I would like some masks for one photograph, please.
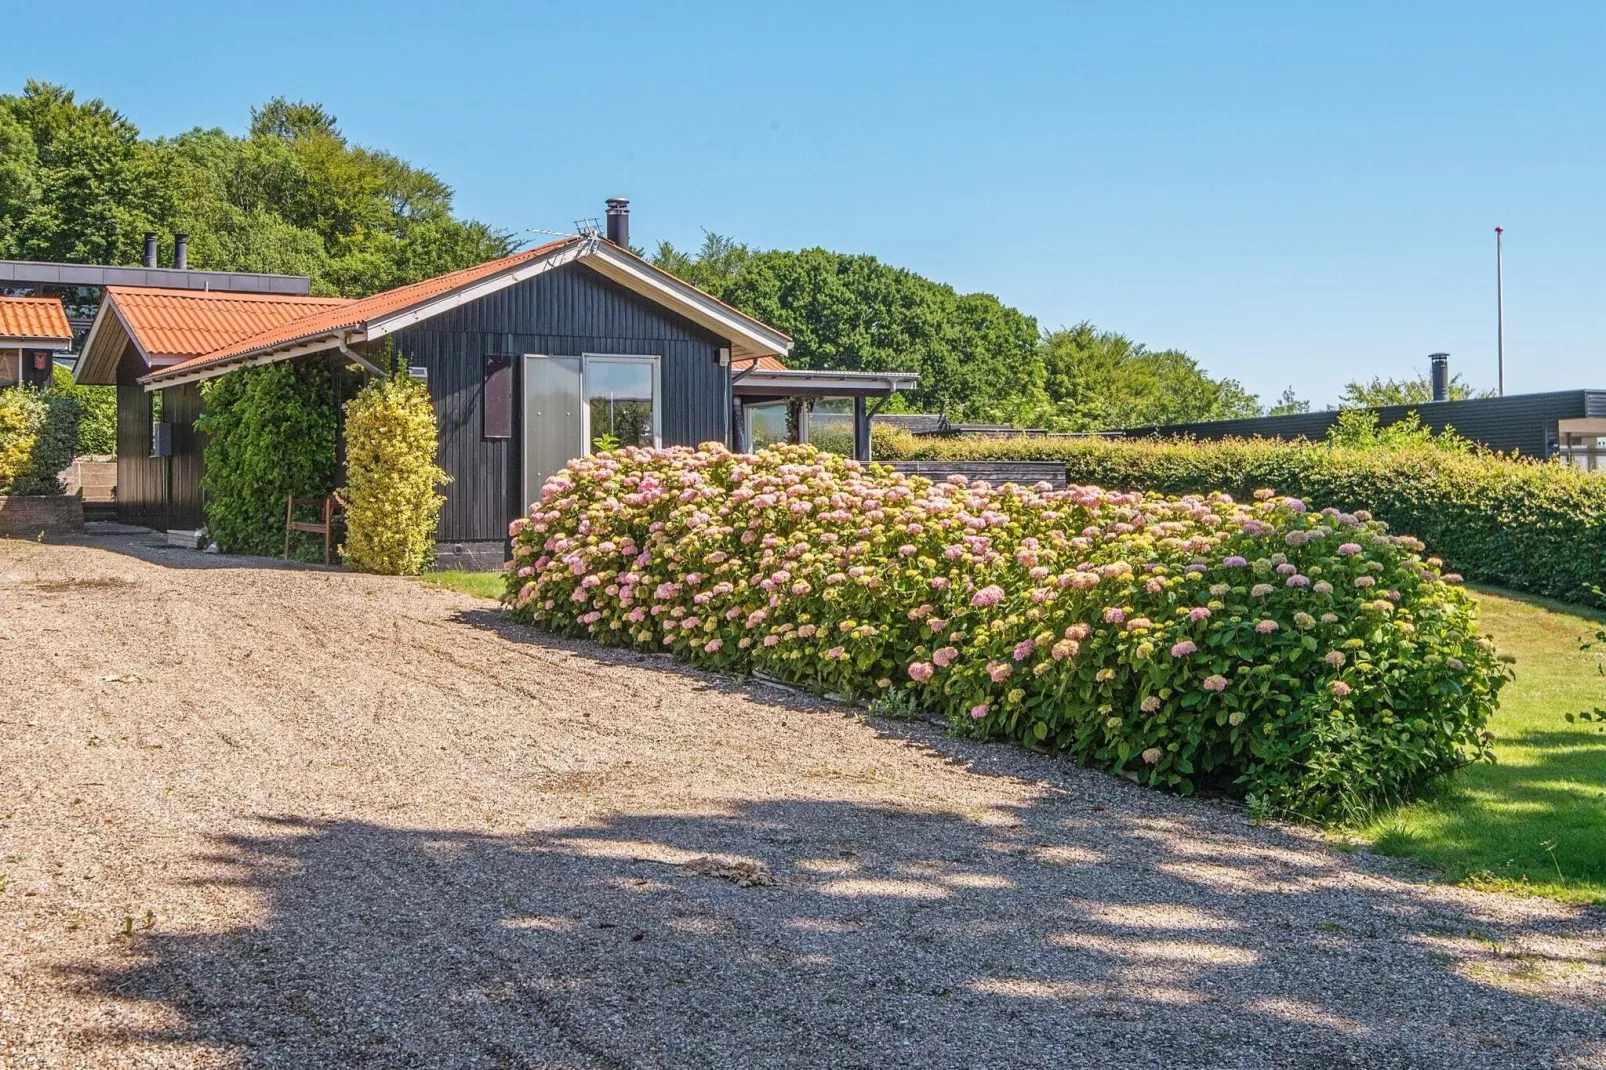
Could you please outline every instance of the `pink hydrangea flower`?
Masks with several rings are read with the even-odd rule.
[[[959,651],[954,646],[945,646],[933,651],[932,660],[939,667],[948,667],[958,655]]]
[[[1140,704],[1140,708],[1143,712],[1152,713],[1156,711],[1160,708],[1161,702],[1160,697],[1153,695],[1145,697]]]
[[[1347,542],[1340,545],[1337,549],[1337,553],[1344,555],[1352,555],[1361,553],[1363,548],[1359,544],[1352,542]]]
[[[1202,681],[1201,686],[1205,691],[1212,692],[1221,692],[1225,690],[1228,684],[1227,677],[1217,674],[1208,677]]]
[[[1004,600],[1005,594],[1002,588],[996,585],[988,585],[975,592],[970,601],[971,606],[982,607],[989,607],[997,605]]]
[[[1343,698],[1347,696],[1352,692],[1352,688],[1348,684],[1341,680],[1334,680],[1329,686],[1332,694],[1338,698]]]
[[[1009,663],[990,659],[986,671],[993,682],[1001,682],[1011,676],[1013,672],[1013,666]]]
[[[1025,660],[1033,654],[1036,645],[1034,641],[1029,638],[1018,643],[1013,650],[1013,658],[1017,663]]]
[[[1262,634],[1269,634],[1280,629],[1276,621],[1268,618],[1259,620],[1255,626],[1255,632]]]
[[[911,679],[920,682],[928,681],[933,677],[935,669],[930,662],[920,661],[915,661],[908,666],[907,672]]]
[[[969,714],[973,719],[978,720],[985,718],[988,714],[990,709],[989,705],[985,703],[980,703],[975,705],[970,709]]]
[[[1113,607],[1106,610],[1103,616],[1103,620],[1107,623],[1115,624],[1123,622],[1125,618],[1125,610],[1118,607]]]
[[[1211,610],[1203,606],[1190,609],[1187,615],[1187,619],[1192,622],[1196,622],[1210,618],[1211,614]]]
[[[1195,643],[1190,640],[1183,640],[1174,644],[1171,648],[1170,653],[1173,658],[1181,658],[1196,653],[1198,649]]]

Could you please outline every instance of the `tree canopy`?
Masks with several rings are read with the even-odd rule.
[[[505,255],[513,245],[508,236],[452,214],[452,191],[440,178],[389,153],[349,143],[332,115],[319,104],[276,98],[253,110],[249,129],[243,136],[201,127],[173,137],[144,139],[132,122],[99,100],[81,102],[66,88],[30,80],[19,95],[0,95],[0,257],[120,264],[139,263],[146,230],[162,235],[164,263],[171,263],[171,232],[189,234],[189,263],[196,268],[310,275],[316,293],[358,296]]]
[[[1358,408],[1427,403],[1433,401],[1431,379],[1425,374],[1412,378],[1388,379],[1375,377],[1366,382],[1350,381],[1340,396],[1340,408]],[[1465,400],[1493,396],[1493,391],[1477,391],[1464,382],[1460,375],[1452,375],[1449,384],[1449,400]]]
[[[661,242],[651,258],[656,265],[794,336],[793,365],[808,368],[918,371],[922,382],[906,404],[962,420],[992,420],[1055,430],[1084,430],[1260,414],[1259,402],[1234,380],[1213,380],[1186,354],[1177,350],[1153,351],[1121,335],[1086,324],[1051,332],[1040,331],[1035,319],[985,293],[968,294],[868,256],[809,249],[798,251],[758,251],[729,237],[708,233],[695,253]]]

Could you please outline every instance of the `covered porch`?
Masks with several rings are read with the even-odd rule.
[[[902,372],[855,372],[785,368],[779,361],[759,361],[732,370],[733,444],[738,450],[749,451],[780,442],[808,443],[867,462],[872,461],[871,420],[896,392],[912,390],[918,383],[918,374]]]

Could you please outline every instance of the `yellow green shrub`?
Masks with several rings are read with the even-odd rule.
[[[400,575],[418,574],[427,562],[444,497],[436,489],[450,480],[436,460],[437,436],[435,417],[426,386],[403,375],[368,382],[346,406],[347,485],[338,492],[346,511],[346,539],[341,555],[348,566],[364,571]]]

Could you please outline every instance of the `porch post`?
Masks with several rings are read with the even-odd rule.
[[[870,421],[864,396],[860,395],[853,398],[854,458],[863,463],[871,462],[871,440]]]

